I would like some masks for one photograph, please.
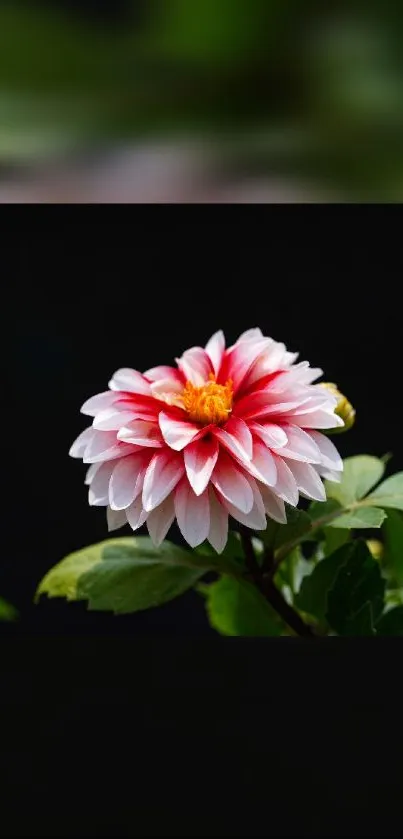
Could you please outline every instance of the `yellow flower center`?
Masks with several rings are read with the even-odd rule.
[[[195,387],[192,383],[188,381],[181,397],[182,401],[191,421],[207,425],[211,423],[218,424],[225,422],[228,418],[232,410],[233,392],[232,381],[228,380],[225,385],[220,385],[216,383],[214,375],[210,373],[209,382],[201,387]]]

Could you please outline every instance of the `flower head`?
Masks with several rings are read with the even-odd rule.
[[[69,452],[89,465],[86,482],[89,486],[89,504],[107,507],[108,529],[115,530],[128,522],[134,531],[146,522],[152,540],[157,545],[162,542],[175,518],[186,541],[194,548],[206,539],[221,553],[227,541],[229,516],[254,530],[264,530],[267,524],[266,516],[282,523],[286,521],[284,501],[296,507],[300,496],[323,501],[326,497],[322,477],[338,481],[343,463],[334,445],[321,431],[343,426],[343,421],[336,413],[338,398],[330,391],[312,383],[323,373],[306,362],[296,363],[297,355],[287,351],[284,345],[264,336],[259,329],[251,329],[243,334],[233,346],[226,348],[224,334],[219,330],[204,347],[188,349],[176,362],[177,366],[156,367],[143,373],[127,368],[116,371],[109,384],[109,390],[90,398],[82,407],[82,413],[93,418],[92,425],[81,433]]]

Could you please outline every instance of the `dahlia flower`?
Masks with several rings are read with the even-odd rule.
[[[193,347],[176,360],[177,366],[158,366],[143,373],[130,369],[120,369],[113,375],[107,391],[92,397],[82,406],[82,413],[93,418],[92,425],[82,432],[71,448],[70,454],[90,465],[85,479],[89,487],[89,504],[107,507],[108,530],[115,530],[127,523],[136,530],[146,523],[152,540],[157,546],[162,542],[175,518],[185,540],[194,548],[207,539],[219,554],[227,542],[229,516],[253,530],[265,530],[267,523],[266,516],[280,523],[286,523],[285,503],[296,507],[300,496],[320,501],[327,499],[322,478],[337,480],[342,468],[342,461],[334,445],[321,431],[343,427],[343,421],[335,412],[338,400],[332,391],[314,383],[323,372],[304,362],[296,363],[298,355],[287,351],[285,345],[263,335],[260,329],[251,329],[244,333],[233,346],[226,348],[224,334],[219,330],[204,347]]]

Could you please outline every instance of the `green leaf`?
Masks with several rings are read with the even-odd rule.
[[[48,572],[39,586],[36,598],[44,593],[51,597],[64,597],[70,600],[88,600],[90,610],[112,611],[121,614],[139,611],[163,604],[180,595],[193,586],[211,567],[210,561],[166,541],[157,549],[148,537],[130,537],[109,540],[71,554]]]
[[[246,581],[242,581],[223,575],[219,581],[207,586],[203,585],[198,587],[206,597],[206,605],[209,621],[212,627],[221,634],[229,636],[248,636],[257,637],[268,636],[272,637],[281,635],[285,629],[280,619],[257,589]]]
[[[386,520],[383,526],[383,531],[385,542],[385,549],[383,562],[388,573],[396,583],[398,588],[403,586],[403,517],[400,512],[390,509]]]
[[[359,507],[336,518],[327,525],[329,527],[341,529],[379,528],[386,518],[386,514],[383,510],[376,507]]]
[[[363,627],[373,626],[383,610],[384,606],[385,581],[381,575],[379,563],[374,560],[365,542],[360,539],[349,546],[349,555],[346,563],[341,566],[333,585],[328,594],[328,607],[326,617],[331,628],[341,635],[362,634]],[[363,614],[359,614],[367,602],[371,608],[370,620],[367,609]],[[375,634],[372,629],[370,634]]]
[[[346,636],[352,636],[356,637],[363,636],[371,636],[375,634],[375,629],[373,615],[372,604],[367,601],[353,616],[347,619],[343,635]]]
[[[348,561],[353,550],[353,544],[351,543],[340,547],[335,553],[319,562],[315,567],[311,574],[303,579],[299,593],[295,597],[295,604],[298,609],[317,618],[320,622],[325,622],[328,600],[328,594],[331,589],[340,570]]]
[[[355,501],[359,500],[365,496],[369,491],[382,477],[384,473],[385,467],[384,463],[379,459],[375,457],[367,455],[361,455],[344,459],[344,468],[341,482],[338,484],[328,481],[325,482],[327,496],[340,502],[342,506],[348,506]]]
[[[4,598],[0,597],[0,621],[11,622],[17,620],[18,616],[18,612],[13,605],[7,602]]]
[[[341,529],[326,527],[324,530],[324,556],[329,556],[333,553],[340,547],[350,541],[351,537],[351,532],[347,529]]]
[[[390,477],[380,484],[366,500],[366,503],[378,505],[382,507],[398,509],[403,511],[403,471]]]
[[[378,635],[389,636],[403,636],[403,605],[392,609],[382,616],[376,625],[376,631]]]

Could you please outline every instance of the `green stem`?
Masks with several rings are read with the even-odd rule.
[[[314,638],[315,634],[311,627],[306,624],[298,613],[286,601],[281,593],[277,588],[274,583],[271,576],[264,575],[263,569],[259,567],[254,550],[249,529],[242,526],[240,532],[246,563],[248,568],[253,582],[264,597],[271,606],[280,616],[287,625],[299,636],[309,638]]]

